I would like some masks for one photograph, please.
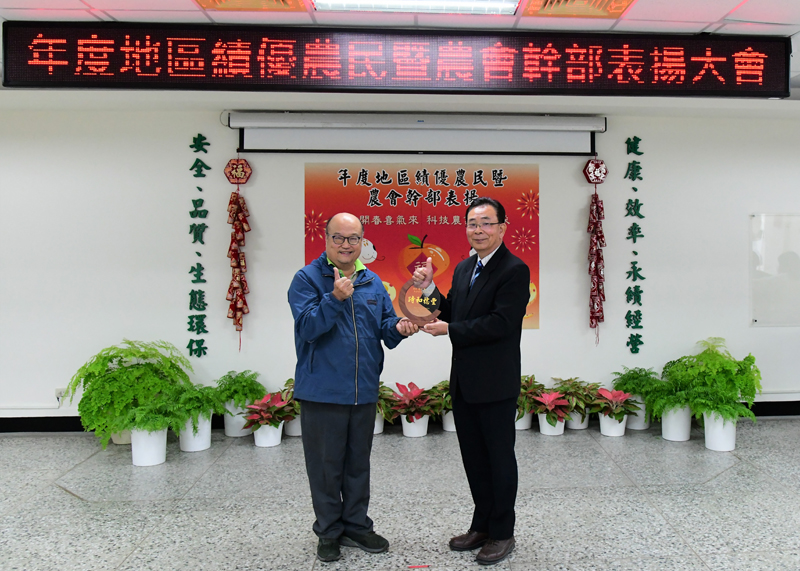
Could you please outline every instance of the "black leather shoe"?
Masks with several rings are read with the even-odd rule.
[[[488,533],[480,532],[470,530],[465,534],[460,535],[450,539],[449,544],[450,549],[456,551],[470,551],[482,546],[487,542],[489,538]]]
[[[512,537],[505,540],[497,540],[489,539],[483,547],[476,557],[476,561],[482,565],[493,565],[503,560],[512,552],[515,545],[515,539]]]
[[[317,558],[321,561],[326,562],[335,561],[341,558],[339,543],[339,539],[328,539],[320,538],[318,543],[317,552]]]

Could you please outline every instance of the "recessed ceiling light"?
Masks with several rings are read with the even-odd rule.
[[[515,15],[520,0],[376,0],[372,1],[346,0],[312,0],[316,10],[322,12],[337,11],[354,12],[358,11],[367,12],[399,12],[422,13],[465,14],[498,15]]]

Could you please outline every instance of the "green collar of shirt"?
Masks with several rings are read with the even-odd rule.
[[[358,258],[357,257],[354,264],[355,270],[355,272],[358,272],[362,270],[365,270],[366,268],[365,264]],[[335,266],[335,265],[331,260],[330,258],[326,256],[327,263],[331,266]]]

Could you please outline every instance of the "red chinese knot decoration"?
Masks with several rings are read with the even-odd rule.
[[[593,159],[588,161],[583,170],[583,173],[585,177],[590,184],[602,184],[607,176],[608,172],[603,160]]]
[[[588,258],[588,272],[591,280],[589,326],[596,331],[596,343],[599,343],[599,323],[604,322],[603,304],[605,300],[604,287],[604,264],[602,248],[606,246],[602,225],[604,214],[603,202],[597,193],[597,184],[603,183],[608,173],[604,162],[596,158],[588,161],[583,171],[588,182],[595,184],[595,191],[591,198],[588,227],[587,231],[590,235],[590,244]]]
[[[232,229],[229,248],[227,253],[232,271],[232,278],[227,293],[226,299],[230,302],[227,317],[233,320],[234,327],[240,334],[240,350],[241,348],[241,332],[243,328],[243,316],[249,312],[246,296],[249,290],[245,274],[247,270],[245,252],[241,250],[245,245],[245,234],[251,230],[248,220],[249,214],[245,199],[240,193],[239,185],[246,183],[252,173],[252,169],[245,159],[231,159],[224,170],[226,176],[231,183],[237,185],[237,189],[231,194],[227,210],[228,214],[228,223],[232,225]]]
[[[246,184],[252,174],[252,170],[248,162],[244,159],[231,159],[227,164],[224,170],[225,175],[231,184],[241,185],[242,184]]]

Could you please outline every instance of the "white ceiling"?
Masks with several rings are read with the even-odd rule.
[[[793,54],[791,66],[793,100],[800,100],[800,0],[637,0],[619,19],[527,17],[521,15],[522,9],[514,16],[380,14],[363,12],[335,13],[315,13],[311,0],[300,0],[306,7],[305,12],[260,12],[203,10],[192,0],[0,0],[0,20],[99,21],[284,25],[392,28],[439,28],[613,32],[746,34],[793,37]],[[0,98],[0,105],[9,101],[6,97],[10,90],[4,89]]]

